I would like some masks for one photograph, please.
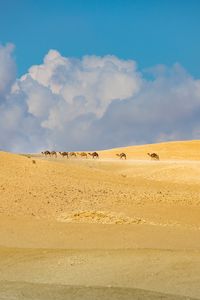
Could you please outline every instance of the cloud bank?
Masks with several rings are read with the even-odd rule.
[[[0,46],[0,148],[17,152],[36,152],[44,149],[67,150],[81,150],[109,148],[126,145],[149,143],[167,140],[200,139],[200,80],[195,79],[177,64],[169,68],[161,65],[140,73],[135,61],[121,59],[110,55],[102,57],[92,56],[85,56],[81,59],[63,57],[57,50],[50,50],[44,58],[43,64],[33,66],[20,78],[16,78],[16,66],[13,57],[13,45]]]

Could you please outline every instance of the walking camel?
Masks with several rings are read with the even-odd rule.
[[[126,159],[127,157],[125,153],[119,153],[121,154],[116,154],[116,156],[117,156],[121,159]]]
[[[77,157],[77,154],[74,152],[70,152],[69,154],[72,158],[72,156]]]
[[[151,159],[155,160],[159,160],[159,155],[156,153],[147,153],[147,155],[151,157]]]
[[[64,159],[65,155],[68,159],[69,157],[69,153],[67,152],[59,152],[59,153]]]
[[[50,156],[51,156],[51,152],[47,150],[40,153],[46,157],[49,155]]]
[[[99,154],[96,152],[92,152],[94,153],[88,153],[88,155],[92,156],[93,160],[95,158],[99,158]]]
[[[86,152],[80,152],[82,153],[77,153],[79,156],[87,158],[88,156]]]
[[[56,151],[51,151],[50,154],[51,157],[54,157],[54,155],[57,159],[57,155]]]

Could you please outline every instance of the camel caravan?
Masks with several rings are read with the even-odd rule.
[[[42,155],[46,157],[58,158],[58,154],[63,158],[67,158],[68,160],[71,156],[71,158],[76,158],[80,157],[81,158],[88,159],[88,157],[90,157],[94,159],[99,159],[99,153],[95,152],[90,153],[82,152],[59,152],[46,150],[46,151],[41,152]],[[147,153],[148,156],[153,160],[159,161],[160,159],[159,155],[156,153]],[[119,157],[120,160],[126,160],[127,158],[127,157],[126,153],[122,152],[123,153],[117,153],[116,156]]]
[[[77,157],[86,158],[86,159],[90,156],[94,159],[99,158],[99,154],[96,152],[89,153],[83,152],[79,153],[81,152],[60,152],[45,150],[47,151],[42,151],[41,154],[46,157],[53,157],[57,158],[58,157],[58,153],[62,158],[68,158],[72,157],[77,158]]]

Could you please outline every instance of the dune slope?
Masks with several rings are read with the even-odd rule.
[[[39,155],[26,156],[0,152],[0,295],[0,299],[117,299],[200,299],[200,290],[199,285],[200,271],[200,172],[199,141],[189,141],[140,146],[100,151],[100,160],[90,159],[81,159],[45,158]],[[146,152],[159,152],[161,161],[152,161],[146,156]],[[127,152],[128,158],[125,162],[120,160],[114,155],[119,151]]]
[[[165,142],[161,143],[144,145],[123,147],[114,149],[113,149],[101,151],[101,155],[106,158],[107,157],[108,158],[112,157],[117,153],[125,152],[127,155],[129,159],[149,159],[147,155],[147,153],[151,153],[155,152],[159,154],[160,158],[166,160],[200,160],[200,140],[193,140],[191,141]]]

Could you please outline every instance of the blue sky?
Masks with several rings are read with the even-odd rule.
[[[57,49],[63,56],[76,57],[93,54],[102,56],[108,54],[115,55],[123,59],[134,59],[138,64],[140,69],[147,68],[159,64],[171,65],[178,62],[195,77],[200,77],[200,61],[199,57],[200,51],[200,1],[195,0],[101,0],[11,0],[0,0],[0,44],[11,42],[16,46],[15,55],[19,75],[25,73],[31,65],[42,63],[43,58],[49,49]]]
[[[129,145],[153,143],[165,141],[200,139],[200,0],[47,0],[0,0],[0,148],[16,152],[37,152],[46,149],[61,151],[94,150]]]

